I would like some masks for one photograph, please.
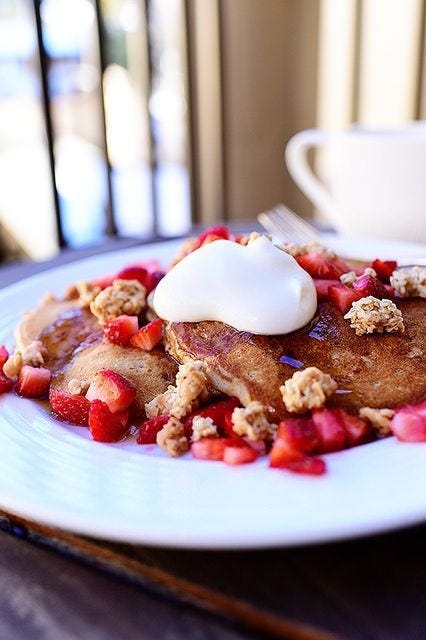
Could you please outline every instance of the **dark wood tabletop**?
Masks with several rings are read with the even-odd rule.
[[[111,543],[46,528],[41,523],[24,521],[17,516],[0,512],[0,639],[60,640],[77,639],[97,640],[110,639],[231,640],[255,638],[286,638],[290,640],[319,640],[333,638],[352,640],[426,640],[426,524],[384,535],[332,544],[297,548],[223,552],[187,551]],[[35,265],[29,262],[0,267],[0,288],[38,271],[94,253],[98,250],[65,252],[51,263]],[[134,242],[115,242],[103,246],[103,250],[129,246]]]

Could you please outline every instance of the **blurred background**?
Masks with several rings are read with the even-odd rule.
[[[299,130],[316,126],[336,130],[354,122],[376,125],[391,125],[426,116],[426,0],[0,0],[0,260],[24,255],[39,260],[51,257],[64,247],[85,247],[102,243],[110,235],[148,239],[186,234],[194,223],[246,220],[281,200],[306,217],[313,211],[285,171],[282,152],[289,138]],[[319,155],[313,160],[323,179],[327,180],[327,158]]]

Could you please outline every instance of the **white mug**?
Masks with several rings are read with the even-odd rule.
[[[329,133],[316,129],[303,131],[295,135],[288,143],[285,154],[286,163],[290,174],[299,187],[318,209],[325,213],[339,232],[352,235],[366,235],[422,242],[426,240],[426,122],[410,122],[402,128],[377,130],[356,126],[340,132]],[[329,152],[330,170],[329,191],[310,169],[307,159],[308,148],[324,146]]]

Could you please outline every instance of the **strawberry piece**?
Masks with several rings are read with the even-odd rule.
[[[192,427],[193,419],[197,416],[205,418],[210,417],[216,426],[224,431],[228,436],[234,436],[231,417],[234,409],[240,405],[239,399],[235,397],[231,397],[211,404],[206,406],[201,409],[196,411],[186,418],[184,422],[185,434],[188,438],[192,436]]]
[[[191,445],[191,452],[194,458],[205,460],[212,460],[216,461],[223,460],[225,447],[227,440],[224,438],[202,438]]]
[[[378,278],[370,275],[363,275],[356,280],[353,284],[353,289],[361,293],[362,293],[362,297],[373,296],[380,299],[390,296],[388,291]]]
[[[277,437],[272,447],[271,451],[269,455],[269,466],[273,468],[279,468],[284,467],[290,462],[297,460],[299,460],[304,457],[303,454],[291,447],[283,438]]]
[[[139,428],[137,439],[137,444],[156,444],[156,438],[158,433],[168,421],[170,417],[169,415],[162,415],[143,422],[142,427]]]
[[[328,291],[329,299],[342,313],[346,313],[350,308],[353,302],[357,301],[363,297],[363,293],[347,286],[343,284],[338,284],[336,285],[331,285]]]
[[[413,413],[426,417],[426,401],[416,404],[407,405],[399,409],[398,408],[398,412],[411,413]]]
[[[124,419],[126,412],[113,413],[109,410],[108,405],[100,400],[95,399],[91,403],[89,409],[89,427],[93,440],[101,442],[115,442],[122,439],[126,434],[128,430],[127,423]]]
[[[297,261],[301,267],[307,271],[313,278],[326,279],[337,279],[344,273],[350,270],[348,265],[342,260],[337,258],[333,259],[329,259],[320,253],[309,253],[296,257]]]
[[[321,279],[315,278],[314,283],[316,288],[318,301],[322,301],[328,299],[329,295],[329,290],[330,286],[335,285],[339,285],[341,284],[339,280]]]
[[[198,238],[199,243],[200,247],[204,242],[208,236],[216,236],[215,240],[216,239],[224,239],[229,240],[231,236],[229,229],[227,227],[220,225],[210,227],[200,234]]]
[[[29,365],[24,365],[19,374],[16,389],[18,394],[24,397],[31,398],[41,398],[47,396],[49,389],[51,378],[51,374],[48,369],[41,367],[37,368]]]
[[[345,430],[346,434],[346,442],[349,447],[357,446],[366,442],[370,439],[373,434],[373,429],[369,423],[361,418],[350,414],[346,410],[335,408],[331,410],[335,416],[340,422]]]
[[[379,259],[375,259],[371,264],[371,267],[376,271],[377,275],[381,282],[385,284],[389,284],[390,277],[397,266],[397,261],[383,261]]]
[[[116,277],[117,279],[132,280],[136,280],[140,282],[145,287],[148,276],[148,271],[143,267],[139,265],[128,265],[117,273]]]
[[[316,457],[303,456],[302,458],[288,462],[286,466],[287,469],[295,473],[307,475],[323,475],[326,471],[326,465],[325,461],[320,458]]]
[[[146,285],[147,295],[155,288],[163,277],[164,277],[165,273],[162,271],[157,270],[152,272],[148,273],[146,282],[145,287]]]
[[[51,388],[49,392],[49,402],[56,417],[71,424],[83,426],[88,426],[90,402],[84,396],[71,394]]]
[[[100,400],[104,402],[112,413],[122,411],[128,408],[135,398],[136,394],[136,390],[128,381],[115,371],[106,369],[96,373],[86,393],[86,397],[89,401]]]
[[[138,320],[137,316],[121,315],[114,319],[107,321],[103,326],[104,341],[107,342],[122,346],[126,346],[130,343],[130,339],[138,332]]]
[[[255,449],[247,445],[242,446],[238,444],[226,444],[224,449],[223,456],[223,460],[226,464],[231,465],[238,465],[250,463],[254,462],[258,458],[259,454]]]
[[[323,409],[314,409],[312,412],[312,419],[319,435],[319,448],[320,452],[325,453],[337,451],[344,449],[346,444],[346,431],[340,420],[340,415],[334,411],[336,410],[321,408]]]
[[[418,413],[411,413],[402,411],[395,414],[391,421],[390,426],[393,433],[400,441],[409,442],[426,442],[426,417]]]
[[[8,359],[9,358],[9,354],[7,348],[3,345],[1,345],[0,348],[0,371],[2,371],[5,363]]]
[[[162,340],[162,329],[163,325],[162,320],[159,318],[150,322],[139,330],[131,339],[130,342],[131,346],[140,348],[146,351],[150,351]]]
[[[312,420],[303,418],[288,418],[281,422],[278,427],[277,433],[278,437],[284,439],[291,448],[302,453],[311,453],[318,447],[319,441],[319,437],[318,432]]]
[[[95,278],[91,280],[91,284],[97,286],[102,290],[112,285],[113,281],[117,278],[117,274],[109,274]]]
[[[4,374],[0,373],[0,395],[7,393],[12,390],[13,386],[14,386],[14,382],[5,376]]]

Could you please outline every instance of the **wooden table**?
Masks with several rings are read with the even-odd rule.
[[[228,640],[275,637],[300,640],[336,638],[351,640],[426,640],[426,525],[386,535],[338,544],[247,552],[199,552],[113,544],[48,529],[37,523],[29,523],[7,514],[0,514],[0,639],[61,640],[143,639]],[[22,264],[0,268],[0,288],[51,265]],[[65,252],[53,264],[68,262],[96,251]],[[130,242],[112,243],[105,249],[132,246]]]

